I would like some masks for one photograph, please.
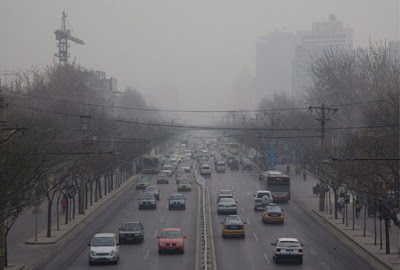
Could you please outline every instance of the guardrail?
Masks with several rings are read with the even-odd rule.
[[[199,176],[196,169],[194,169],[194,178],[197,183],[200,187],[201,191],[200,212],[200,228],[201,246],[201,250],[198,254],[200,263],[197,266],[198,269],[207,270],[216,270],[216,265],[214,253],[214,245],[213,245],[210,215],[209,209],[208,190],[203,177]]]

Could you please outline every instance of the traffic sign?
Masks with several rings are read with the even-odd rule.
[[[267,149],[267,165],[270,166],[276,166],[277,162],[277,152],[275,146],[269,146]]]

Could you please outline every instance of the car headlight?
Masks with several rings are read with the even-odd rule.
[[[177,242],[178,247],[179,246],[183,245],[183,242]]]
[[[91,251],[90,254],[92,256],[96,256],[96,253],[93,251]]]
[[[162,242],[161,243],[160,241],[159,246],[166,246],[166,244]]]
[[[112,256],[116,255],[115,254],[115,251],[113,250],[112,250],[109,255]]]

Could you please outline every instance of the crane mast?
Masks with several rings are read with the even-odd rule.
[[[66,24],[67,14],[64,9],[62,17],[61,28],[58,30],[54,31],[55,37],[57,42],[58,52],[59,53],[55,53],[55,56],[58,57],[60,63],[64,64],[68,62],[69,54],[68,49],[70,45],[68,41],[72,41],[78,44],[85,45],[84,41],[78,38],[71,35],[71,30],[67,28],[67,22]]]

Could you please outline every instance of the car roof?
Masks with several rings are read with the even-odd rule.
[[[145,188],[147,189],[157,189],[157,186],[149,186],[147,187]]]
[[[221,198],[219,202],[222,203],[228,202],[226,203],[230,202],[228,203],[235,202],[236,203],[234,199],[232,198]]]
[[[183,196],[183,194],[179,193],[175,193],[173,194],[169,195],[171,196]]]
[[[219,194],[220,193],[225,193],[225,194],[229,193],[233,193],[232,190],[220,190]]]
[[[298,239],[294,238],[278,238],[279,243],[280,242],[282,241],[295,242],[300,242]]]
[[[97,233],[99,234],[95,234],[94,237],[114,237],[116,236],[115,233]]]

